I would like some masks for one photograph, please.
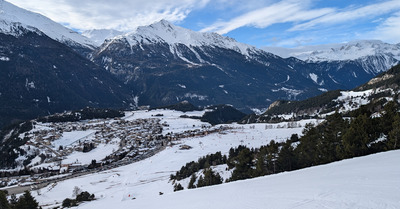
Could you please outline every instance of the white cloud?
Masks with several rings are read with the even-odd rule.
[[[379,16],[390,12],[395,11],[400,9],[400,0],[390,0],[392,1],[381,2],[383,3],[371,4],[363,7],[355,8],[348,8],[344,11],[338,11],[330,13],[305,23],[299,24],[289,29],[289,31],[306,30],[313,28],[316,26],[329,24],[330,25],[335,24],[344,23],[348,21],[356,20],[362,18],[371,18]]]
[[[371,32],[370,36],[375,39],[379,39],[387,42],[394,43],[400,43],[400,12],[397,13],[385,20],[382,24],[377,27],[375,31]]]
[[[333,12],[333,10],[329,8],[315,9],[308,10],[307,4],[301,1],[282,1],[269,6],[265,7],[246,13],[227,22],[220,21],[202,30],[203,32],[208,31],[214,31],[221,34],[225,34],[231,31],[244,26],[252,26],[260,28],[265,28],[273,24],[280,23],[293,22],[304,21],[316,18],[327,14]]]
[[[168,0],[119,0],[117,1],[103,0],[18,0],[8,0],[9,2],[26,9],[40,13],[48,17],[57,22],[66,23],[69,27],[83,30],[87,29],[104,28],[128,31],[135,29],[137,26],[150,24],[156,21],[163,19],[173,22],[178,22],[183,20],[193,10],[202,8],[208,4],[210,0],[176,0],[172,1]]]

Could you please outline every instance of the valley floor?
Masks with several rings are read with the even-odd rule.
[[[177,145],[167,148],[154,156],[133,164],[102,172],[60,182],[32,193],[44,208],[52,208],[60,204],[66,198],[71,198],[74,187],[78,187],[82,190],[95,194],[97,200],[81,204],[76,208],[175,208],[270,208],[338,208],[342,209],[367,208],[396,208],[400,203],[398,196],[400,189],[400,169],[398,165],[400,157],[400,151],[394,151],[357,158],[292,172],[288,172],[252,179],[203,188],[173,192],[173,186],[168,178],[188,162],[195,161],[202,156],[220,151],[224,154],[228,153],[230,148],[242,145],[255,148],[267,144],[270,140],[283,141],[290,137],[293,133],[301,134],[305,123],[314,121],[301,121],[301,127],[293,128],[277,128],[277,125],[269,126],[265,124],[232,125],[233,128],[223,133],[216,133],[201,137],[188,138],[177,141]],[[181,150],[179,146],[184,144],[191,146],[190,150]]]

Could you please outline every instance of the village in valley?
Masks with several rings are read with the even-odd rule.
[[[1,184],[5,186],[37,184],[52,178],[64,178],[70,175],[82,173],[89,173],[109,169],[139,161],[155,154],[167,146],[172,146],[180,143],[179,140],[190,137],[200,137],[215,133],[221,133],[233,128],[227,125],[211,126],[210,124],[182,116],[183,112],[166,110],[152,111],[137,111],[125,112],[125,116],[108,119],[95,119],[72,122],[43,122],[33,121],[33,129],[20,135],[21,138],[29,138],[25,145],[21,146],[20,155],[16,160],[20,165],[19,171],[11,170],[1,170]],[[28,173],[22,177],[16,178],[12,176],[21,174],[21,169]],[[190,149],[190,146],[182,144],[180,149]]]

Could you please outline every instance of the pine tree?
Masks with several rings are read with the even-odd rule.
[[[343,154],[342,158],[347,158],[366,155],[368,152],[368,145],[371,141],[369,134],[369,130],[373,129],[371,126],[369,119],[365,114],[361,115],[360,115],[352,121],[349,128],[343,136],[343,141],[342,139],[343,147]]]
[[[385,114],[382,116],[381,125],[383,132],[387,136],[392,129],[392,124],[397,111],[397,104],[393,101],[389,101],[384,107]]]
[[[255,177],[260,176],[262,176],[268,174],[267,172],[266,157],[266,149],[260,149],[258,153],[257,152],[256,164],[253,176]]]
[[[19,199],[15,206],[15,208],[20,209],[38,209],[39,207],[38,202],[34,199],[29,191],[25,191],[24,193]]]
[[[267,168],[270,172],[275,173],[277,172],[276,164],[277,158],[278,160],[279,148],[279,144],[277,143],[273,140],[271,140],[269,144],[266,147],[267,154],[266,158],[267,162]]]
[[[203,170],[205,186],[216,185],[216,184],[220,184],[222,183],[222,179],[220,175],[219,174],[214,172],[211,168],[210,168]]]
[[[347,123],[337,111],[334,114],[327,117],[325,123],[321,124],[319,130],[322,134],[322,136],[318,142],[318,149],[319,163],[327,163],[335,161],[339,159],[337,152],[341,147],[342,135],[346,131],[347,127]]]
[[[290,141],[286,141],[282,146],[280,150],[279,155],[277,160],[278,168],[279,166],[279,171],[290,171],[296,168],[296,162],[294,150],[292,146]]]
[[[10,209],[11,207],[7,199],[6,194],[2,191],[0,191],[0,209]]]
[[[307,167],[315,165],[317,165],[319,161],[317,153],[317,146],[318,142],[321,137],[319,132],[317,128],[312,124],[306,124],[305,128],[303,131],[304,136],[300,138],[300,143],[296,149],[296,154],[300,168]]]
[[[190,180],[188,187],[188,189],[192,189],[197,187],[194,185],[196,181],[196,175],[193,173]]]
[[[395,149],[399,149],[400,147],[400,115],[398,114],[396,114],[394,118],[394,121],[392,125],[392,129],[389,133],[387,143],[387,148],[388,150]]]
[[[201,175],[198,180],[197,184],[197,188],[205,186],[205,184],[206,184],[202,175]]]
[[[184,189],[180,183],[178,183],[174,185],[174,192],[179,191]]]
[[[235,164],[235,169],[232,174],[231,180],[233,181],[238,180],[250,178],[252,173],[251,167],[252,165],[252,155],[251,151],[247,148],[246,148],[241,151],[240,151],[238,156],[237,157],[237,161]]]

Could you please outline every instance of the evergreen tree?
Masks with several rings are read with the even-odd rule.
[[[304,136],[300,138],[300,142],[296,149],[296,154],[300,168],[308,167],[310,166],[317,165],[319,161],[317,153],[317,146],[318,142],[321,137],[319,132],[317,128],[312,124],[306,124],[305,128],[303,131]]]
[[[277,143],[273,140],[271,140],[269,144],[266,147],[267,154],[266,158],[267,162],[267,170],[271,173],[276,173],[277,171],[276,162],[278,158],[279,152],[279,144]]]
[[[194,185],[196,181],[196,175],[193,173],[190,180],[188,187],[188,189],[192,189],[197,187]]]
[[[204,184],[206,184],[202,175],[199,177],[197,184],[197,187],[202,187],[206,185]]]
[[[394,121],[392,125],[392,129],[389,133],[387,143],[387,148],[388,150],[395,149],[399,149],[400,147],[400,115],[398,114],[396,114],[394,118]]]
[[[381,124],[383,133],[387,136],[392,129],[392,124],[397,111],[397,104],[393,101],[389,101],[384,107],[384,114],[382,117]]]
[[[180,183],[178,183],[174,185],[174,192],[179,191],[184,189]]]
[[[282,146],[280,150],[279,155],[277,160],[278,168],[279,166],[279,171],[290,171],[296,168],[296,161],[295,156],[294,149],[291,145],[291,141],[286,141]]]
[[[340,158],[337,153],[337,151],[340,151],[343,132],[347,129],[347,123],[337,111],[334,114],[327,117],[325,122],[319,126],[319,132],[323,135],[318,142],[318,149],[319,163],[323,163],[321,164],[332,162],[337,160]]]
[[[19,199],[15,206],[16,209],[38,209],[39,207],[38,202],[34,199],[29,191],[25,191],[24,193]]]
[[[368,152],[368,145],[371,141],[369,134],[369,129],[373,129],[369,119],[364,113],[353,120],[352,120],[349,128],[343,136],[343,141],[342,139],[343,147],[343,154],[342,158],[347,158],[366,155]]]
[[[256,164],[253,176],[255,177],[258,176],[262,176],[268,174],[267,169],[267,167],[266,162],[267,164],[266,157],[266,153],[267,153],[266,149],[262,149],[264,148],[260,149],[256,156]]]
[[[222,179],[220,175],[219,174],[214,172],[211,168],[210,168],[203,170],[204,177],[204,181],[205,185],[203,186],[208,186],[213,185],[220,184],[222,183]]]
[[[11,209],[11,207],[7,199],[6,194],[5,192],[1,191],[0,192],[0,209]]]
[[[247,148],[246,148],[239,152],[239,153],[237,157],[235,165],[235,169],[232,174],[231,180],[233,181],[238,180],[250,178],[252,173],[251,169],[252,163],[252,155],[251,151]]]

